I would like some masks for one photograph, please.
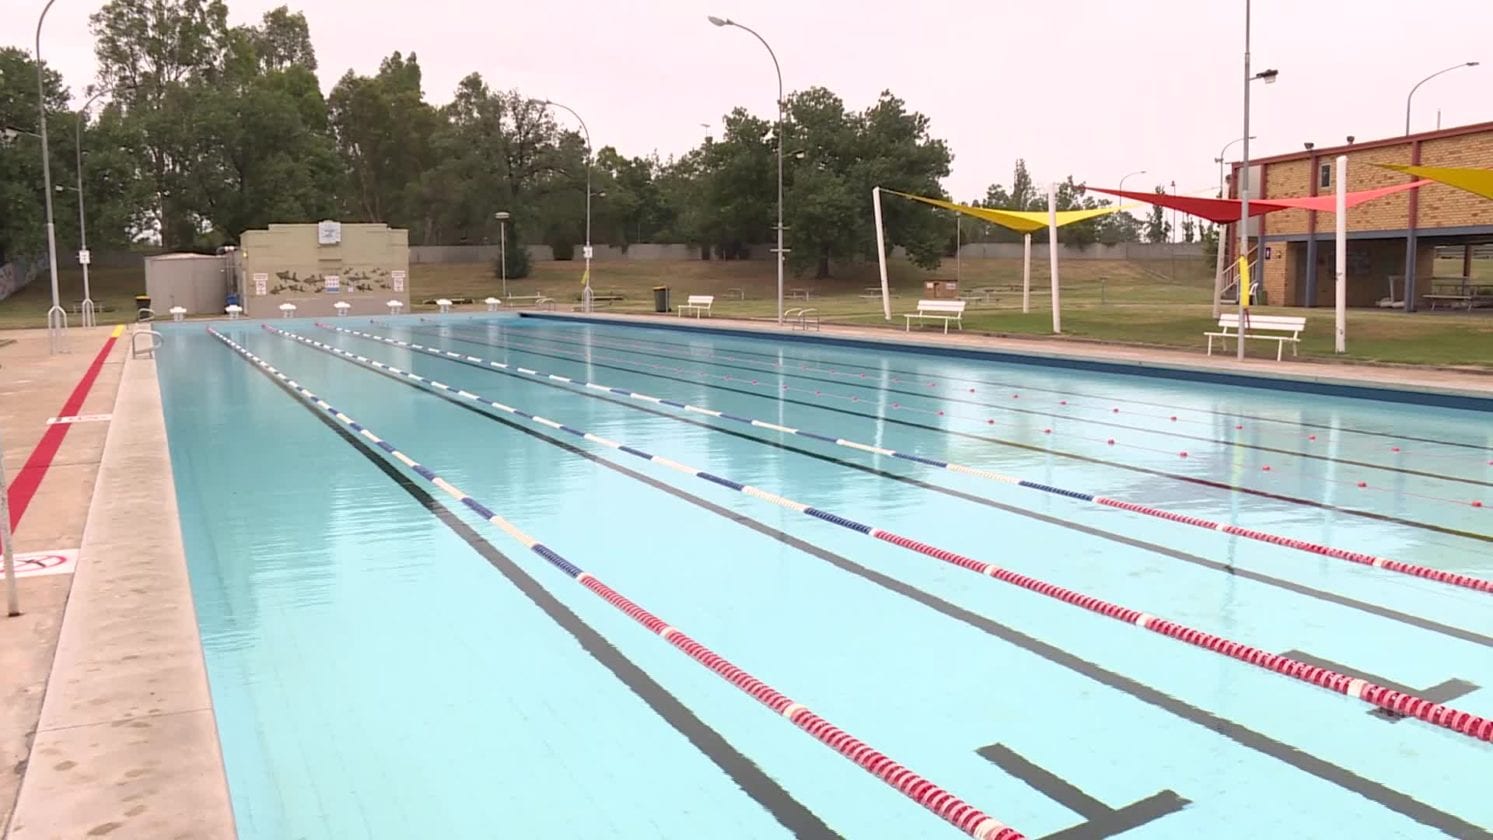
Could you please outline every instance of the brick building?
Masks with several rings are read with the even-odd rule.
[[[1459,278],[1435,276],[1436,251],[1461,253],[1460,277],[1470,275],[1472,246],[1493,242],[1493,201],[1434,182],[1420,188],[1379,198],[1347,211],[1348,306],[1383,306],[1394,300],[1412,311],[1422,304],[1423,296]],[[1371,165],[1381,163],[1493,169],[1493,121],[1473,125],[1333,147],[1320,147],[1251,161],[1251,198],[1292,197],[1333,194],[1336,189],[1336,156],[1347,155],[1349,192],[1406,183],[1410,176]],[[1268,306],[1331,306],[1334,294],[1335,214],[1291,209],[1252,219],[1251,234],[1264,253],[1264,260],[1256,264],[1255,282],[1261,285]],[[1234,164],[1230,184],[1238,184],[1239,163]],[[1236,253],[1237,233],[1230,238],[1230,258]]]

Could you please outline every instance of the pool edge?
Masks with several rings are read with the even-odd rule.
[[[1435,369],[1410,369],[1331,365],[1347,371],[1327,370],[1328,365],[1307,361],[1281,362],[1251,358],[1245,362],[1253,368],[1246,373],[1225,369],[1223,364],[1182,357],[1184,351],[1101,345],[1094,349],[1072,344],[1056,348],[1022,347],[1034,340],[968,334],[950,337],[963,343],[946,344],[913,335],[882,336],[880,329],[830,326],[813,333],[784,330],[773,324],[727,319],[704,323],[650,316],[525,311],[518,313],[521,318],[587,323],[635,325],[683,332],[698,331],[757,338],[768,336],[801,343],[819,343],[850,347],[903,350],[971,359],[1274,390],[1282,390],[1426,406],[1493,412],[1493,377]],[[1430,374],[1438,378],[1489,379],[1485,389],[1407,381]],[[1116,353],[1154,353],[1157,359],[1119,358]],[[1312,366],[1308,371],[1275,370],[1262,365]],[[1369,381],[1352,379],[1353,372],[1373,375]],[[1385,372],[1403,372],[1399,382]],[[1239,364],[1229,355],[1227,364]]]
[[[122,829],[131,836],[236,837],[236,833],[181,536],[163,411],[154,360],[126,358],[80,547],[78,566],[66,607],[31,753],[19,790],[10,830],[12,837],[74,837]]]

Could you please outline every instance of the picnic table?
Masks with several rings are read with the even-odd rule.
[[[813,290],[809,288],[790,288],[788,291],[788,297],[794,299],[802,299],[806,301],[810,299]]]
[[[1431,277],[1431,293],[1421,295],[1433,311],[1440,305],[1471,310],[1474,306],[1485,303],[1493,305],[1493,283],[1474,283],[1470,277]]]

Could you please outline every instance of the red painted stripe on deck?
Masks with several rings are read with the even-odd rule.
[[[10,514],[10,528],[14,531],[33,498],[72,425],[71,423],[51,424],[7,489]],[[83,403],[95,382],[107,357],[124,328],[120,326],[115,329],[93,360],[56,416],[78,415]]]

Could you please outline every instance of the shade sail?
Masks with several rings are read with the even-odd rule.
[[[1241,202],[1236,199],[1222,199],[1184,196],[1149,192],[1139,192],[1089,187],[1093,191],[1149,203],[1176,210],[1220,224],[1236,221],[1240,218]],[[1249,207],[1251,217],[1287,209],[1287,205],[1271,201],[1261,201],[1251,200]]]
[[[1382,197],[1422,186],[1432,182],[1429,180],[1420,180],[1386,187],[1347,193],[1345,197],[1347,208],[1352,208],[1369,201]],[[1300,209],[1331,213],[1336,210],[1336,196],[1332,194],[1295,198],[1270,198],[1269,203]]]
[[[881,191],[978,218],[1021,233],[1030,233],[1048,228],[1049,219],[1047,211],[1024,211],[1006,210],[978,207],[884,189]],[[1118,206],[1102,208],[1056,211],[1056,225],[1061,226],[1107,215],[1120,210]]]
[[[1393,164],[1374,164],[1382,167],[1417,177],[1434,181],[1467,191],[1486,198],[1493,199],[1493,170],[1484,169],[1433,167]]]

